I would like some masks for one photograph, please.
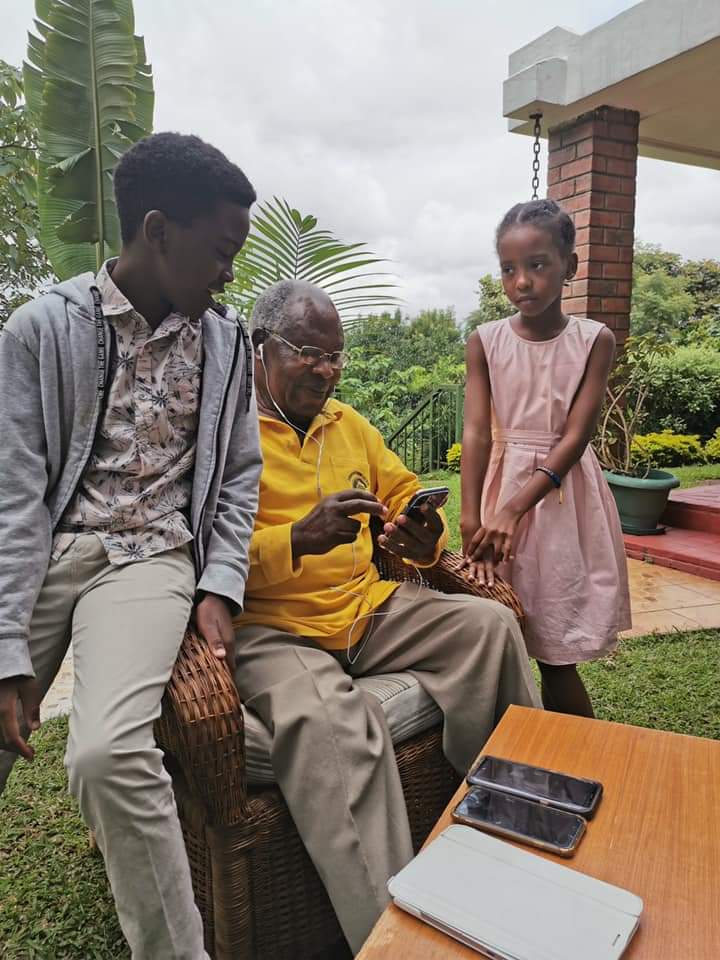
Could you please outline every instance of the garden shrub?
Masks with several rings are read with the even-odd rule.
[[[460,442],[455,442],[448,450],[446,456],[448,469],[454,472],[460,472],[462,445]]]
[[[718,427],[713,437],[709,440],[705,446],[705,455],[708,462],[720,462],[720,427]]]
[[[652,384],[645,408],[647,417],[643,426],[648,433],[670,429],[684,434],[697,434],[705,439],[710,438],[720,424],[720,351],[708,346],[698,347],[680,347],[656,361],[653,372]]]
[[[709,462],[720,462],[720,427],[704,448],[698,436],[674,433],[670,431],[664,431],[642,435],[636,435],[633,441],[633,455],[636,462],[645,463],[657,468],[698,464]],[[461,463],[462,443],[455,443],[447,451],[447,466],[450,471],[459,472]]]
[[[636,435],[633,441],[632,450],[634,459],[642,463],[648,463],[653,467],[668,467],[704,463],[706,458],[705,452],[698,436],[694,435],[677,434],[670,431],[664,431],[642,435]]]

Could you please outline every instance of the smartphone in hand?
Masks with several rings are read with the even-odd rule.
[[[414,520],[422,522],[423,516],[420,509],[424,504],[428,504],[437,509],[441,508],[447,501],[449,494],[449,489],[446,485],[430,488],[425,488],[418,491],[412,496],[402,513]]]

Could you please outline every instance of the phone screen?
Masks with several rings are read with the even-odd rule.
[[[473,787],[453,812],[456,816],[475,821],[480,825],[520,834],[530,839],[564,849],[572,847],[584,822],[579,816],[517,797],[480,787]]]
[[[485,756],[468,778],[470,782],[483,782],[501,789],[506,788],[541,799],[563,804],[569,804],[584,810],[592,808],[597,793],[600,789],[600,784],[544,769],[489,756]]]
[[[449,489],[446,487],[437,487],[435,488],[426,488],[419,491],[413,495],[404,511],[406,515],[418,520],[422,518],[422,514],[419,508],[424,504],[429,503],[437,510],[446,503],[449,495]]]

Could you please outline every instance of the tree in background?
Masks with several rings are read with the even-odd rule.
[[[413,318],[403,316],[398,308],[395,312],[368,316],[354,325],[348,334],[346,344],[348,350],[369,358],[376,356],[389,356],[398,368],[404,369],[410,366],[419,366],[429,370],[442,358],[454,363],[462,363],[464,354],[463,342],[453,307],[441,309],[422,310]]]
[[[37,237],[39,226],[35,185],[37,133],[28,115],[23,96],[22,76],[18,69],[0,60],[0,225],[0,329],[15,308],[21,304],[53,275]]]
[[[346,347],[350,356],[349,366],[340,383],[339,395],[371,420],[386,437],[393,432],[412,409],[432,391],[444,386],[462,383],[464,378],[464,346],[454,309],[450,308],[423,310],[413,318],[402,316],[399,310],[365,318],[350,330],[346,339]]]
[[[668,348],[655,364],[646,402],[646,431],[672,430],[681,433],[699,434],[704,440],[712,436],[720,423],[720,262],[711,259],[686,261],[679,254],[663,250],[657,245],[638,243],[635,250],[631,320],[631,332],[634,337],[650,335],[659,343],[665,343]]]
[[[659,269],[651,272],[638,271],[633,281],[630,327],[634,336],[642,336],[652,334],[663,341],[683,337],[686,333],[696,306],[693,297],[687,292],[685,278],[679,274],[673,275]]]
[[[693,328],[690,332],[689,341],[695,343],[708,343],[720,348],[720,261],[712,259],[686,261],[683,267],[687,293],[695,300],[695,307]]]
[[[464,323],[465,340],[473,331],[479,325],[511,316],[515,311],[511,304],[505,295],[502,282],[499,278],[493,278],[491,274],[486,274],[480,278],[477,291],[479,298],[479,307],[469,314]]]
[[[679,433],[698,434],[705,440],[712,436],[720,424],[720,351],[707,344],[696,346],[677,346],[673,344],[665,355],[659,359],[654,369],[646,403],[647,419],[644,429],[648,432],[669,429]]]
[[[637,241],[634,250],[634,273],[648,274],[661,272],[669,276],[680,276],[683,260],[681,255],[663,250],[660,245]]]
[[[631,331],[635,336],[650,333],[667,340],[682,344],[706,345],[717,348],[720,338],[720,262],[710,259],[684,261],[680,254],[665,251],[657,245],[637,243],[634,256],[631,327]]]
[[[36,0],[36,26],[39,36],[29,34],[27,59],[23,73],[27,105],[38,134],[38,204],[41,244],[56,273],[62,278],[98,268],[106,258],[120,249],[120,233],[112,186],[112,173],[120,157],[136,141],[152,132],[154,97],[150,65],[146,61],[143,39],[135,36],[132,0]]]

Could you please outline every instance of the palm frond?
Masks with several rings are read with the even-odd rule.
[[[364,313],[399,304],[400,300],[389,292],[397,288],[395,282],[383,279],[393,275],[376,270],[366,270],[386,261],[366,249],[366,245],[361,242],[347,244],[336,238],[331,231],[318,228],[316,217],[303,215],[283,198],[274,197],[272,201],[260,205],[252,219],[251,232],[245,245],[235,261],[235,281],[225,291],[232,303],[248,317],[258,296],[273,283],[282,279],[301,279],[320,287],[331,296],[345,325],[351,325]]]

